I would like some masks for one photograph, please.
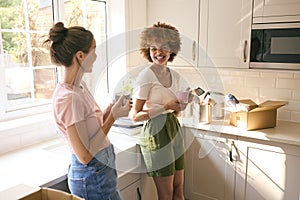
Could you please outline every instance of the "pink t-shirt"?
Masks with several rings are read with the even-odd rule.
[[[87,133],[78,133],[81,134],[88,134],[90,139],[98,133],[99,133],[103,124],[103,114],[89,90],[84,82],[81,82],[80,87],[77,87],[69,84],[63,83],[58,84],[54,92],[53,97],[53,108],[54,118],[58,129],[62,132],[69,142],[67,134],[67,128],[72,125],[76,123],[82,121],[86,121]],[[103,142],[99,146],[99,150],[100,150],[106,147],[110,144],[108,137],[103,134]],[[73,151],[72,146],[71,149]]]

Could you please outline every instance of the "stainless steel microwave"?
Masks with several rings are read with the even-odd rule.
[[[300,23],[279,23],[277,24],[260,24],[252,25],[251,38],[250,61],[250,68],[267,69],[275,69],[296,70],[300,70]]]

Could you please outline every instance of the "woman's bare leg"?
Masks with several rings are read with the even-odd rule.
[[[175,172],[173,186],[173,200],[184,200],[184,193],[183,189],[184,181],[184,170],[179,170]]]
[[[170,176],[162,177],[153,177],[154,183],[155,183],[158,195],[158,199],[161,200],[172,200],[173,196],[173,187],[174,175]]]

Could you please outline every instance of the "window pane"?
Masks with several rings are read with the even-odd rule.
[[[30,0],[18,0],[6,1],[0,0],[1,17],[0,36],[0,53],[1,57],[0,66],[4,72],[4,78],[5,82],[0,84],[5,84],[5,93],[1,92],[2,99],[6,99],[7,107],[6,105],[7,111],[17,109],[28,106],[34,106],[33,103],[40,104],[40,100],[48,99],[46,103],[49,103],[51,98],[49,94],[53,92],[53,88],[55,83],[55,66],[52,65],[49,58],[49,54],[46,49],[41,46],[45,38],[42,37],[46,35],[53,24],[52,16],[51,0],[46,1]],[[45,2],[51,2],[46,5]],[[44,4],[40,4],[40,2],[44,2]]]
[[[56,78],[56,73],[55,69],[51,68],[53,69],[40,69],[34,70],[34,79],[35,97],[37,99],[50,99],[52,98],[52,94],[55,88],[56,84],[55,80]]]
[[[36,6],[36,9],[33,16],[34,24],[35,25],[30,27],[32,31],[33,30],[43,31],[47,33],[48,33],[49,29],[52,27],[53,23],[52,4],[52,0],[30,0],[33,2],[33,6]]]
[[[53,17],[52,0],[0,0],[0,90],[0,100],[6,104],[0,108],[0,114],[10,111],[45,104],[51,103],[52,94],[56,84],[57,80],[61,80],[63,68],[54,66],[51,62],[48,50],[42,45],[46,38],[50,29],[53,25]],[[106,37],[106,3],[92,0],[64,0],[64,8],[55,8],[54,12],[64,13],[64,22],[66,27],[77,25],[83,26],[92,31],[95,37],[97,44],[105,47]],[[96,88],[99,89],[98,82],[100,71],[94,70],[98,72],[85,75],[85,79],[92,91]],[[101,63],[97,65],[97,69],[106,69],[106,48],[101,49]],[[101,87],[104,92],[107,87],[107,82],[102,82]],[[102,78],[106,78],[106,74],[101,74]],[[65,9],[62,12],[58,9]],[[5,107],[5,110],[1,109]]]
[[[23,99],[30,99],[31,97],[31,81],[30,79],[32,71],[27,67],[18,67],[14,67],[6,68],[5,71],[5,80],[7,96],[7,99],[12,101],[25,98]],[[15,104],[17,102],[15,101],[11,103]]]
[[[93,33],[98,44],[104,42],[106,39],[106,3],[102,1],[90,0],[67,0],[69,1],[64,1],[64,6],[65,26],[70,27],[68,26],[73,26],[77,25],[82,26],[93,32]]]
[[[96,71],[102,69],[106,69],[106,51],[105,47],[106,37],[106,6],[105,2],[96,1],[88,0],[71,0],[64,2],[65,26],[72,26],[77,25],[82,26],[93,32],[97,44],[97,48],[101,47],[101,53],[98,51],[96,52],[98,57],[97,58],[102,60],[93,68],[93,73],[89,74],[85,74],[84,79],[93,93],[96,89],[105,92],[107,91],[107,81],[103,82],[102,80],[106,78],[106,74],[101,73],[104,71]],[[101,83],[98,83],[99,79],[101,78]],[[99,66],[99,64],[103,66]]]
[[[48,49],[44,46],[43,45],[44,40],[45,42],[46,37],[46,33],[41,33],[43,34],[37,33],[32,33],[31,35],[30,33],[31,43],[31,57],[32,63],[30,64],[34,67],[47,67],[51,66],[54,67],[54,66],[51,62],[51,61]],[[48,32],[47,33],[48,35]]]

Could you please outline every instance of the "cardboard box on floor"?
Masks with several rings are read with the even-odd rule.
[[[239,100],[240,103],[245,104],[248,106],[248,112],[244,111],[236,112],[231,112],[230,115],[230,124],[245,130],[254,130],[266,128],[271,128],[276,126],[277,116],[277,109],[287,104],[287,102],[285,101],[273,101],[269,100],[264,102],[263,103],[258,105],[250,99],[246,99],[244,100]]]
[[[68,193],[62,191],[49,188],[36,188],[22,184],[16,186],[0,192],[0,199],[11,200],[17,200],[15,199],[22,200],[83,200],[83,199]]]

